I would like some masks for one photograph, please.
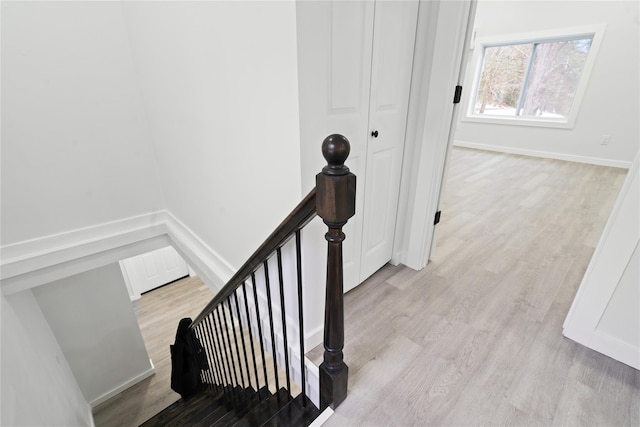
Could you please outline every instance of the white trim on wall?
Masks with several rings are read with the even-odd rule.
[[[175,249],[185,260],[190,267],[212,290],[217,291],[231,278],[237,269],[234,267],[201,239],[190,229],[167,210],[165,213],[166,223],[166,231]]]
[[[155,368],[150,358],[149,360],[151,368],[140,374],[123,383],[88,403],[92,409],[104,402],[132,386],[155,374]]]
[[[158,237],[165,233],[166,214],[164,210],[141,215],[47,236],[2,246],[0,249],[2,254],[0,277],[2,280],[64,262],[147,239]]]
[[[413,269],[420,270],[427,265],[434,236],[434,215],[437,210],[452,127],[455,119],[455,105],[452,101],[455,88],[460,82],[462,70],[463,50],[467,42],[469,22],[473,20],[476,0],[455,2],[420,2],[418,25],[410,99],[401,187],[392,260],[393,264],[401,263]],[[433,40],[433,45],[428,45],[428,40]]]
[[[550,152],[544,151],[502,146],[471,142],[468,141],[454,140],[454,146],[490,151],[524,155],[535,157],[554,159],[575,162],[591,164],[605,166],[628,169],[631,167],[631,162],[601,158],[597,158],[563,153]]]
[[[168,211],[161,211],[126,219],[14,244],[0,248],[4,256],[1,262],[2,272],[1,290],[4,295],[15,293],[138,255],[157,249],[172,245],[211,289],[216,293],[236,271],[229,263],[203,241],[191,230]],[[319,372],[317,367],[305,357],[307,376],[307,393],[317,406],[319,397]],[[154,374],[153,363],[152,368],[90,402],[92,408],[134,384]],[[294,345],[288,347],[291,372],[294,379],[300,379],[300,356]],[[309,350],[322,341],[323,329],[321,325],[305,335],[305,348]],[[275,333],[278,352],[276,358],[282,365],[284,361],[284,341],[281,333]],[[293,332],[292,336],[298,336],[297,326],[287,318],[287,330]],[[266,298],[258,291],[261,306],[266,307]],[[276,305],[274,315],[279,318],[279,310]]]
[[[20,273],[2,278],[0,282],[2,294],[8,295],[32,288],[110,264],[115,263],[123,259],[138,255],[168,246],[172,243],[165,234],[133,242],[127,241],[121,244],[117,244],[111,239],[107,242],[99,242],[105,244],[100,251],[92,251],[87,248],[87,254],[83,254],[79,247],[75,247],[72,252],[76,254],[77,258],[60,261],[56,260],[58,253],[54,252],[44,255],[24,259],[31,266],[37,264],[38,268],[28,269],[24,268],[27,263],[20,265]],[[4,264],[0,268],[4,269]]]
[[[158,211],[143,215],[110,222],[4,246],[0,248],[2,255],[0,262],[1,293],[8,295],[38,286],[171,245],[177,250],[212,290],[218,290],[232,275],[234,271],[231,265],[200,239],[187,227],[167,211]]]

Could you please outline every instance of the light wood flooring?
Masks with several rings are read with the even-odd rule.
[[[195,318],[214,295],[198,277],[189,277],[151,291],[143,295],[135,308],[138,320],[148,353],[154,364],[155,375],[133,386],[94,409],[94,419],[97,427],[106,427],[119,426],[134,427],[139,425],[181,398],[170,388],[171,366],[169,346],[173,344],[178,323],[181,318],[188,317]],[[286,374],[282,368],[277,367],[278,384],[275,379],[273,359],[265,353],[267,377],[266,383],[273,394],[278,390],[277,385],[284,387],[286,383]],[[240,365],[235,363],[236,375],[234,381],[249,381],[255,390],[256,384],[255,370],[251,363],[248,378],[246,366],[242,361]],[[238,344],[242,349],[242,337],[246,348],[250,350],[250,338],[248,333],[244,333],[236,326]],[[258,382],[262,388],[265,384],[261,356],[257,359]],[[296,397],[301,391],[292,381],[290,395]],[[232,348],[235,348],[235,334],[231,333],[229,337]],[[254,340],[255,350],[259,351],[259,344]],[[231,314],[225,309],[229,320]],[[242,365],[242,375],[239,369]]]
[[[325,425],[333,426],[520,425],[640,426],[640,372],[562,337],[562,324],[625,176],[625,170],[465,149],[454,149],[433,260],[420,272],[388,265],[346,296],[346,332],[345,357],[350,369],[349,396]],[[195,316],[213,295],[198,279],[188,279],[143,295],[139,309],[141,328],[157,374],[104,403],[94,411],[96,426],[136,426],[180,398],[170,388],[170,360],[168,351],[180,317]],[[308,355],[315,361],[321,361],[321,349],[317,348]]]
[[[591,165],[455,148],[444,195],[442,219],[437,232],[437,246],[431,263],[421,271],[388,265],[345,296],[345,360],[350,370],[348,397],[325,426],[492,426],[496,425],[569,426],[640,426],[640,372],[578,344],[562,336],[562,325],[627,171]],[[316,348],[308,355],[318,363],[321,359],[321,348]]]
[[[142,295],[137,308],[138,322],[150,357],[154,364],[155,374],[112,398],[93,409],[94,419],[96,427],[127,426],[135,427],[139,425],[176,401],[180,399],[180,395],[170,389],[171,364],[169,346],[174,342],[176,330],[181,317],[196,317],[214,295],[198,277],[184,279]]]

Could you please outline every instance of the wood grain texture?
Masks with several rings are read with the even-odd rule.
[[[108,400],[92,410],[96,427],[123,426],[137,426],[181,398],[180,395],[171,390],[170,385],[171,364],[169,347],[174,341],[178,323],[182,317],[195,317],[198,313],[212,298],[213,294],[198,277],[186,278],[144,294],[136,305],[138,320],[147,350],[155,368],[155,374]]]
[[[350,369],[349,395],[325,425],[333,426],[448,425],[549,425],[640,426],[640,372],[562,337],[562,324],[627,171],[620,169],[455,148],[449,172],[436,250],[430,264],[419,272],[400,266],[386,265],[363,284],[345,295],[345,360]],[[144,295],[138,307],[141,329],[157,374],[99,406],[94,412],[96,426],[136,426],[180,398],[169,389],[170,365],[168,346],[172,343],[179,318],[195,315],[211,298],[211,292],[197,279],[189,279]],[[324,350],[321,345],[307,355],[319,365]]]
[[[624,178],[626,170],[554,160],[455,148],[445,189],[436,250],[430,264],[420,272],[388,265],[345,296],[345,360],[351,371],[348,397],[325,425],[331,426],[520,425],[640,426],[640,372],[562,337],[562,325]],[[318,363],[322,352],[317,348],[308,355]]]

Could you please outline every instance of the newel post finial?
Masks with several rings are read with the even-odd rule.
[[[324,360],[320,367],[320,405],[322,410],[330,405],[335,408],[346,398],[348,373],[348,368],[343,360],[344,332],[343,260],[342,243],[345,238],[342,228],[355,213],[356,178],[344,164],[350,152],[350,142],[342,135],[334,134],[327,137],[322,143],[322,153],[328,163],[316,177],[316,195],[317,213],[328,227],[325,237],[328,243],[324,336]]]
[[[329,175],[344,175],[348,173],[349,169],[344,164],[350,152],[350,143],[345,136],[338,134],[332,134],[323,140],[322,149],[322,153],[328,164],[323,168],[322,172]]]

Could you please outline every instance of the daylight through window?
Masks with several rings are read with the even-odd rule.
[[[473,116],[499,116],[504,117],[566,121],[568,120],[592,42],[593,36],[582,36],[551,41],[547,40],[516,44],[485,45],[481,71],[478,78],[472,112]]]

